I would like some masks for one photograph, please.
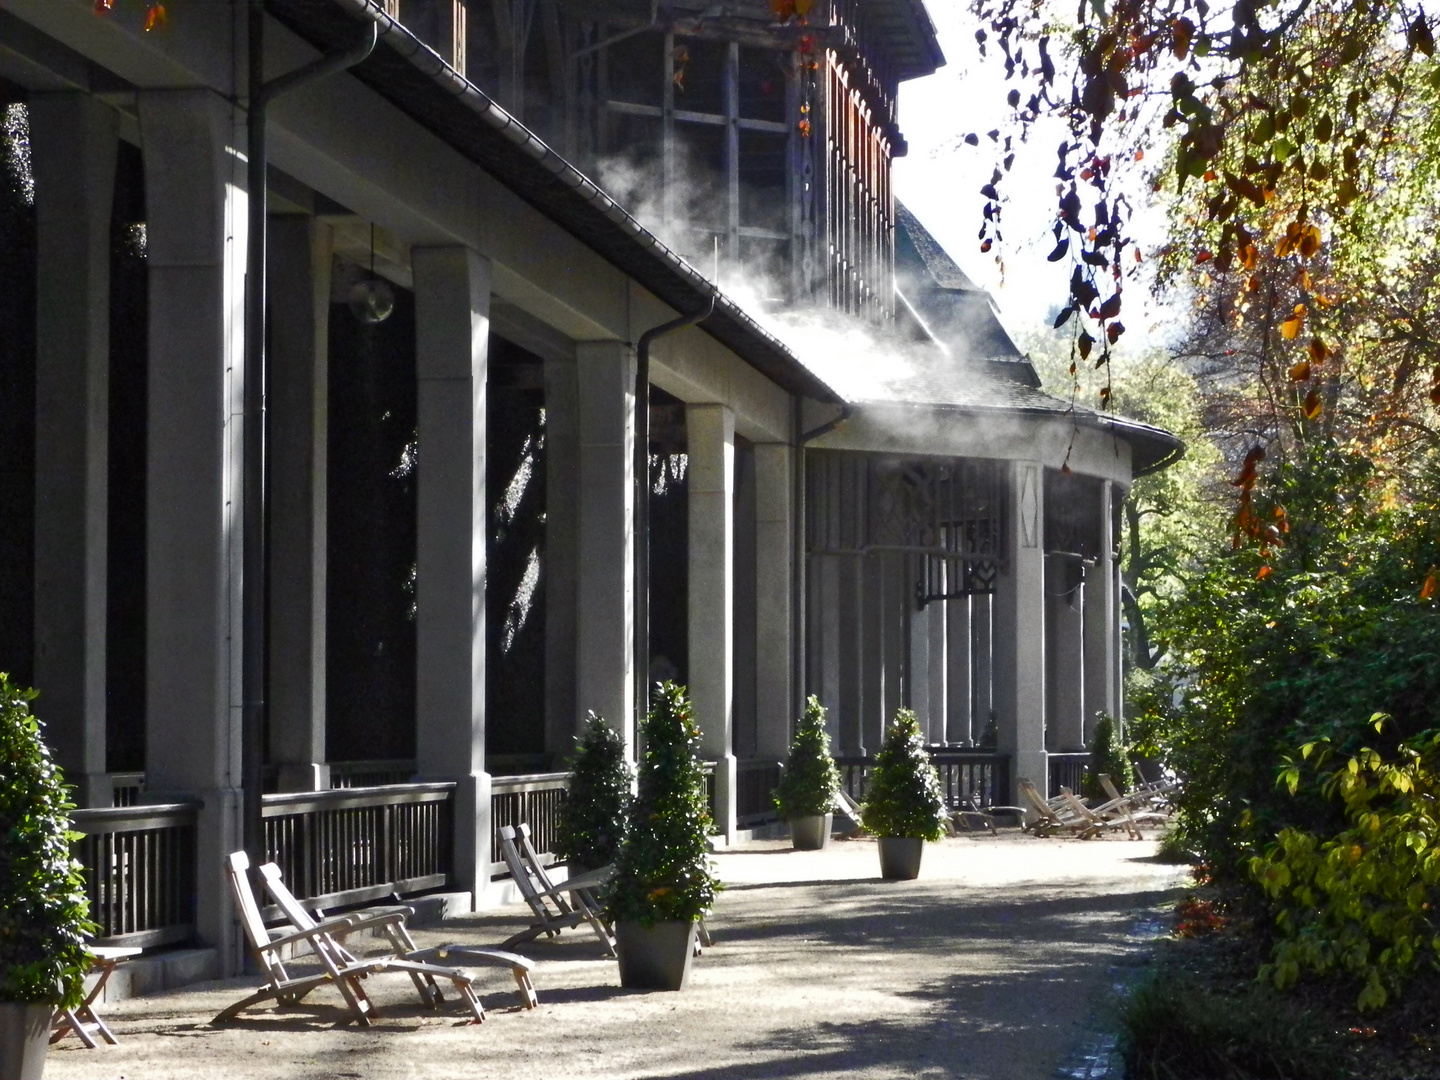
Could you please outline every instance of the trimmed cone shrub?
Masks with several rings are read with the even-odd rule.
[[[1134,771],[1114,720],[1108,715],[1101,713],[1093,730],[1089,766],[1085,774],[1083,795],[1088,798],[1105,800],[1106,796],[1098,778],[1100,774],[1108,774],[1121,792],[1130,791],[1134,786]]]
[[[708,840],[712,826],[703,767],[699,757],[700,733],[684,688],[668,681],[659,685],[641,734],[643,753],[639,772],[638,793],[632,802],[609,899],[609,915],[616,920],[636,921],[646,926],[665,921],[697,921],[711,906],[720,886],[710,867]]]
[[[875,836],[913,838],[935,841],[943,837],[948,817],[938,775],[925,748],[917,718],[911,710],[903,708],[898,710],[887,731],[868,781],[867,795],[861,810],[863,827]]]
[[[839,788],[839,775],[829,749],[829,738],[825,724],[826,711],[814,694],[807,699],[804,712],[796,727],[781,781],[774,792],[774,803],[782,819],[788,821],[807,816],[825,815],[832,809],[834,797]]]
[[[570,772],[568,792],[559,816],[556,839],[557,854],[568,863],[572,871],[597,869],[615,861],[624,832],[625,818],[631,799],[632,769],[627,760],[623,738],[592,710],[567,764]]]
[[[69,811],[74,808],[60,772],[41,736],[41,726],[28,708],[36,692],[11,685],[7,675],[0,672],[0,1001],[36,1004],[52,1003],[72,1008],[80,1004],[88,961],[83,948],[83,935],[92,929],[80,866],[70,855]]]

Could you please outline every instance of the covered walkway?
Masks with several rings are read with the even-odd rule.
[[[689,989],[678,994],[621,991],[614,962],[603,959],[593,935],[574,931],[521,949],[536,960],[540,1009],[519,1013],[505,972],[488,973],[480,990],[490,1017],[482,1028],[462,1025],[457,1005],[435,1015],[419,1008],[407,979],[387,976],[371,989],[383,1016],[370,1030],[338,1026],[338,994],[318,992],[318,1008],[255,1012],[222,1029],[207,1020],[251,984],[242,978],[112,1005],[107,1011],[122,1045],[86,1052],[72,1040],[52,1050],[46,1076],[54,1080],[220,1076],[228,1078],[485,1078],[632,1077],[708,1078],[833,1077],[1022,1080],[1051,1077],[1104,1021],[1119,967],[1142,961],[1146,927],[1184,882],[1184,869],[1155,863],[1153,842],[1044,840],[1010,836],[954,839],[930,846],[918,882],[882,883],[873,841],[840,841],[823,853],[792,853],[787,842],[760,842],[716,855],[726,889],[710,922],[717,946],[696,962]],[[514,905],[417,932],[421,945],[447,941],[497,943],[522,923],[522,909]]]

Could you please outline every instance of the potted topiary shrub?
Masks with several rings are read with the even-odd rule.
[[[818,850],[827,846],[833,820],[833,802],[839,787],[839,775],[829,751],[829,738],[825,725],[825,710],[816,696],[810,695],[807,700],[804,712],[796,727],[781,780],[774,792],[774,801],[781,818],[790,824],[793,845],[796,850]]]
[[[39,1080],[43,1071],[54,1009],[79,1006],[88,961],[82,936],[93,928],[87,919],[87,901],[79,865],[70,856],[69,813],[73,808],[60,772],[41,737],[40,725],[28,709],[35,692],[12,685],[6,673],[0,673],[0,1076],[8,1080]]]
[[[636,796],[631,804],[607,906],[614,924],[622,987],[679,991],[687,983],[693,955],[697,923],[711,906],[719,886],[708,857],[711,822],[703,767],[698,756],[700,733],[684,688],[668,681],[659,686],[641,732],[642,755]]]
[[[928,756],[916,716],[910,709],[900,708],[888,728],[868,781],[867,794],[861,810],[863,827],[878,838],[882,877],[888,880],[908,880],[918,876],[925,840],[937,840],[944,835],[947,815],[938,775]]]
[[[623,738],[592,710],[568,762],[570,774],[568,791],[558,818],[555,844],[557,855],[567,863],[571,877],[607,866],[616,860],[623,835],[634,775],[627,758]]]
[[[1114,719],[1103,712],[1098,715],[1092,734],[1089,765],[1084,775],[1084,796],[1093,800],[1105,801],[1107,796],[1099,780],[1100,774],[1108,774],[1121,792],[1130,791],[1134,786],[1134,772]]]

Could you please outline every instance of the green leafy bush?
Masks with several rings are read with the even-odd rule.
[[[604,867],[616,859],[623,836],[626,816],[631,798],[633,771],[627,759],[623,738],[592,710],[567,764],[570,774],[568,791],[557,822],[556,846],[558,855],[576,872]]]
[[[6,673],[0,673],[0,1002],[54,1003],[73,1008],[80,1003],[88,962],[83,946],[83,935],[92,930],[80,865],[71,858],[70,844],[75,834],[69,831],[69,811],[74,808],[60,772],[41,736],[40,725],[28,708],[36,692],[11,685]]]
[[[1093,730],[1089,764],[1084,777],[1084,796],[1093,799],[1106,799],[1106,794],[1099,780],[1099,774],[1108,774],[1121,792],[1130,791],[1134,786],[1134,771],[1114,720],[1109,716],[1101,713]]]
[[[926,750],[916,716],[911,710],[903,708],[898,710],[887,731],[868,781],[866,798],[861,810],[863,828],[877,836],[937,840],[944,835],[947,815],[939,778]]]
[[[825,710],[815,695],[810,695],[807,700],[804,712],[796,727],[785,768],[774,794],[775,805],[782,819],[788,821],[802,817],[827,814],[832,809],[834,797],[839,788],[839,775],[829,749],[830,743],[825,724]]]
[[[1257,986],[1234,996],[1211,992],[1169,972],[1143,982],[1120,1008],[1120,1048],[1128,1080],[1309,1080],[1332,1075],[1334,1062],[1323,1046],[1324,1030],[1314,1018]]]
[[[1307,760],[1320,777],[1320,790],[1343,805],[1347,827],[1332,833],[1285,827],[1263,853],[1252,857],[1250,868],[1276,909],[1276,923],[1282,935],[1261,975],[1282,989],[1294,984],[1302,973],[1346,975],[1361,982],[1356,1004],[1362,1010],[1382,1008],[1421,967],[1440,971],[1440,851],[1440,733],[1404,741],[1388,755],[1367,747],[1354,754],[1339,754],[1324,740],[1303,745],[1301,762],[1289,762],[1280,779],[1293,795],[1301,786]],[[1380,732],[1388,718],[1377,714],[1374,727]]]
[[[662,921],[697,921],[711,907],[720,883],[711,870],[708,839],[712,825],[703,767],[698,756],[700,733],[684,688],[668,681],[659,686],[641,733],[643,752],[639,773],[638,793],[631,805],[626,829],[617,860],[617,872],[609,897],[610,917],[650,925]]]

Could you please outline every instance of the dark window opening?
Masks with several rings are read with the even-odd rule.
[[[741,46],[739,56],[739,109],[741,118],[786,122],[786,105],[788,84],[793,77],[789,54],[776,50],[750,48]]]
[[[605,58],[609,100],[659,107],[662,103],[664,71],[664,36],[658,33],[644,33],[625,38],[606,47]],[[614,28],[610,28],[609,33],[619,32]]]
[[[145,193],[142,154],[138,148],[122,141],[119,145],[113,203],[110,266],[110,372],[109,385],[106,670],[106,758],[109,771],[139,771],[145,768],[146,660],[146,549],[148,382],[148,273],[145,244]]]
[[[326,735],[330,760],[413,758],[415,753],[416,644],[415,597],[417,501],[417,428],[414,301],[411,293],[396,286],[394,314],[374,326],[360,323],[344,303],[331,306],[330,323],[326,679]]]
[[[520,760],[507,770],[505,757],[543,757],[545,750],[546,420],[542,359],[499,337],[490,337],[487,384],[486,485],[487,510],[486,621],[486,752],[493,771],[529,771]]]
[[[688,448],[685,403],[653,385],[650,389],[650,445],[649,628],[649,678],[651,683],[670,680],[683,684],[688,683],[688,585],[689,563],[688,536]]]
[[[676,37],[674,48],[674,103],[677,110],[719,115],[726,114],[724,80],[727,46],[724,42],[704,39]]]

